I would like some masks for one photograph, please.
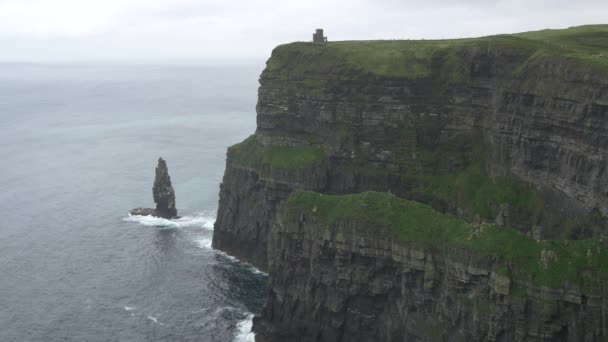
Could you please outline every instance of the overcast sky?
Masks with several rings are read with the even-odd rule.
[[[373,39],[403,39],[467,37],[551,28],[562,28],[583,24],[608,23],[608,0],[334,0],[146,0],[0,0],[0,61],[69,61],[92,60],[128,60],[141,61],[266,59],[275,45],[288,42],[310,40],[313,29],[323,27],[330,40]]]

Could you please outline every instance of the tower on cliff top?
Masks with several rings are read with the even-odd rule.
[[[313,33],[313,42],[316,43],[320,43],[327,42],[327,37],[324,37],[324,34],[323,29],[316,29],[316,31],[317,32]]]

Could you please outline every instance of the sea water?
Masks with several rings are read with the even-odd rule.
[[[267,276],[252,266],[211,248],[219,187],[224,170],[226,147],[244,139],[255,130],[255,106],[259,76],[263,62],[217,65],[191,64],[136,65],[118,64],[0,64],[0,341],[252,341],[251,319],[263,306]],[[181,218],[172,220],[128,216],[128,208],[152,206],[152,187],[157,159],[161,156],[167,160]]]

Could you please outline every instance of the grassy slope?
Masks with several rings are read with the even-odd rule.
[[[513,36],[546,44],[543,48],[537,50],[532,57],[534,58],[546,56],[558,56],[581,65],[586,65],[591,67],[600,72],[608,72],[608,25],[587,25],[561,30],[545,30],[521,33]]]
[[[242,142],[229,147],[228,152],[229,160],[243,166],[255,167],[261,164],[265,164],[269,165],[273,168],[283,169],[298,168],[310,166],[325,159],[326,157],[325,152],[320,148],[309,146],[303,146],[289,147],[285,146],[263,147],[257,144],[255,140],[255,135],[252,135]]]
[[[455,204],[472,216],[477,215],[485,219],[494,220],[501,204],[506,203],[517,209],[523,209],[532,214],[543,209],[542,196],[531,185],[513,177],[490,177],[485,169],[487,150],[486,152],[480,136],[472,135],[457,136],[432,148],[419,145],[417,134],[414,129],[403,129],[402,133],[392,138],[395,143],[391,148],[400,157],[396,161],[401,166],[399,170],[391,170],[373,165],[364,159],[357,161],[357,172],[363,176],[399,177],[401,184],[407,185],[407,191],[415,198],[425,197],[428,203],[441,203],[440,207]]]
[[[501,49],[516,49],[531,59],[553,56],[564,58],[565,60],[589,66],[600,72],[608,72],[608,25],[592,25],[559,30],[547,30],[508,35],[500,35],[477,38],[445,40],[402,40],[380,41],[348,41],[319,44],[298,42],[284,45],[277,48],[268,64],[268,71],[286,71],[285,77],[296,80],[311,72],[325,74],[340,68],[347,68],[378,76],[391,77],[402,77],[414,79],[429,76],[431,72],[431,62],[434,57],[444,58],[449,79],[459,80],[463,77],[460,63],[463,49],[482,49],[489,52]]]
[[[536,241],[528,238],[514,229],[497,227],[493,225],[472,225],[454,217],[437,212],[429,206],[417,202],[405,200],[388,193],[370,192],[347,195],[327,195],[311,192],[295,192],[289,199],[285,208],[284,217],[288,222],[291,217],[298,217],[299,212],[304,211],[319,218],[323,224],[330,225],[344,219],[354,220],[368,224],[371,230],[376,224],[390,227],[404,244],[410,244],[422,249],[438,252],[444,251],[449,247],[464,247],[480,258],[491,256],[495,256],[500,266],[496,271],[510,276],[516,281],[528,281],[535,284],[558,288],[567,283],[579,287],[586,293],[599,291],[601,284],[608,279],[608,250],[597,240],[559,241]],[[546,266],[541,263],[542,250],[555,252],[556,259],[548,262]]]

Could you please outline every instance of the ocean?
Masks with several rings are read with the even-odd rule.
[[[250,265],[210,248],[227,147],[244,139],[255,131],[255,108],[259,74],[263,68],[263,62],[218,65],[188,64],[0,64],[0,341],[254,341],[250,332],[252,315],[259,312],[265,300],[267,276]],[[176,196],[179,219],[169,220],[146,217],[129,217],[128,208],[153,207],[152,186],[158,157],[166,159]]]

